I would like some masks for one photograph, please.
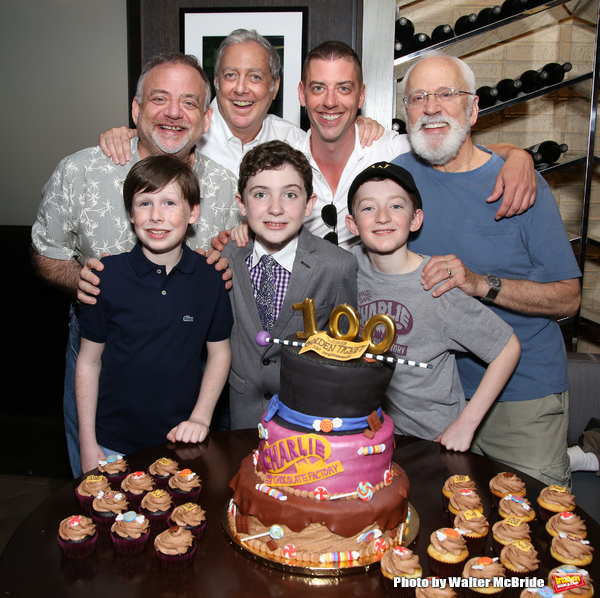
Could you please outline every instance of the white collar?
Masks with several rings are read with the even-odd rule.
[[[271,255],[281,266],[291,273],[292,271],[298,245],[298,234],[281,250]],[[261,245],[258,241],[254,240],[254,247],[251,256],[251,260],[250,267],[253,268],[258,264],[263,255],[267,254],[266,250]]]

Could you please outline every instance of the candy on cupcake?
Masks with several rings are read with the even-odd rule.
[[[179,471],[169,479],[167,488],[172,497],[175,504],[180,505],[186,502],[195,502],[200,494],[202,488],[200,479],[196,473],[191,471],[188,467]]]
[[[587,530],[585,522],[575,513],[571,511],[566,511],[553,515],[547,522],[545,527],[548,534],[552,537],[558,536],[560,532],[576,534],[585,540],[587,534]]]
[[[570,565],[562,565],[551,570],[548,576],[548,585],[557,593],[560,598],[592,598],[594,591],[591,578],[587,570]]]
[[[169,525],[183,527],[191,531],[194,536],[199,539],[203,536],[206,525],[205,511],[196,503],[188,502],[174,508],[169,518]]]
[[[436,575],[442,577],[456,576],[460,575],[463,564],[468,557],[468,552],[465,539],[459,531],[453,528],[442,528],[433,532],[430,537],[430,543],[427,550],[430,560],[430,567],[432,572]]]
[[[113,487],[118,488],[120,483],[130,472],[127,460],[121,454],[112,454],[107,456],[102,460],[98,461],[98,467],[97,469],[98,475],[105,475],[109,482],[110,483],[115,485]]]
[[[145,516],[134,511],[128,511],[117,516],[111,528],[111,539],[116,552],[125,556],[132,556],[141,553],[144,549],[150,537],[150,528],[148,520]]]
[[[509,494],[518,495],[525,497],[526,495],[526,486],[518,476],[511,472],[501,472],[491,479],[489,483],[489,488],[494,500],[494,506],[498,507],[499,500]]]
[[[422,578],[422,568],[419,562],[419,557],[406,547],[400,546],[396,546],[390,550],[386,551],[381,560],[381,567],[382,581],[384,589],[389,594],[398,598],[408,598],[414,595],[415,589],[409,586],[403,587],[400,583],[394,587],[394,577],[402,577],[408,579]]]
[[[475,490],[468,488],[456,490],[450,497],[449,500],[448,509],[453,515],[457,515],[461,512],[467,510],[476,510],[483,513],[483,508],[480,497]]]
[[[535,517],[535,512],[528,499],[519,495],[508,494],[499,501],[498,512],[502,518],[515,517],[519,518],[526,522],[534,521]]]
[[[529,576],[539,568],[538,554],[531,542],[520,540],[516,540],[503,548],[500,554],[500,560],[502,564],[506,569],[509,576],[525,577]]]
[[[553,558],[561,563],[578,567],[584,567],[588,565],[592,562],[594,549],[588,541],[574,534],[560,532],[559,535],[553,538],[551,543],[550,552]]]
[[[139,508],[143,497],[147,492],[151,492],[154,488],[154,482],[152,476],[143,471],[136,471],[127,475],[121,483],[121,488],[125,493],[130,504],[134,508]]]
[[[100,532],[108,532],[118,514],[126,511],[129,506],[124,493],[111,490],[106,491],[100,491],[93,501],[91,509],[91,515],[92,519],[97,526]]]
[[[178,463],[172,459],[165,457],[157,459],[157,460],[148,467],[148,472],[153,478],[157,487],[160,488],[166,488],[169,478],[176,474],[179,469]]]
[[[107,491],[111,489],[107,479],[104,475],[90,474],[79,484],[75,491],[78,500],[81,507],[88,512],[91,510],[92,503],[94,499],[100,491]]]
[[[480,511],[472,510],[466,510],[455,516],[454,523],[454,527],[460,530],[465,538],[468,550],[470,554],[475,554],[483,551],[489,531],[489,524],[486,517]]]
[[[494,524],[492,529],[494,552],[499,555],[503,547],[516,540],[525,540],[531,542],[531,530],[529,524],[520,518],[511,516],[511,517],[501,519]]]
[[[504,566],[500,563],[497,557],[493,558],[485,556],[471,558],[467,561],[462,573],[462,577],[466,579],[475,579],[486,580],[486,584],[480,587],[474,584],[470,587],[465,588],[465,594],[466,598],[476,598],[482,595],[491,595],[497,598],[502,595],[504,589],[501,584],[494,583],[494,580],[504,578],[506,574]]]
[[[462,489],[469,489],[474,490],[476,489],[475,482],[467,475],[453,475],[446,480],[442,489],[443,499],[443,504],[444,508],[448,507],[449,500],[453,493]]]
[[[543,488],[537,500],[542,521],[547,521],[555,514],[567,511],[573,511],[575,508],[575,496],[569,492],[565,486],[551,485]]]
[[[153,530],[160,530],[165,528],[167,524],[167,520],[172,509],[173,505],[171,497],[167,491],[163,489],[156,489],[145,494],[141,502],[140,511],[149,521]]]

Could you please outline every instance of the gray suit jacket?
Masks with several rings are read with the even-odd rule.
[[[262,327],[252,289],[251,281],[245,260],[253,251],[253,242],[248,243],[245,248],[238,248],[232,240],[225,248],[223,256],[229,258],[229,265],[233,272],[233,285],[230,295],[234,317],[234,326],[231,334],[232,366],[229,378],[230,392],[231,424],[232,429],[256,427],[268,405],[270,398],[279,391],[279,380],[281,345],[271,344],[266,347],[259,347],[254,339]],[[351,253],[313,235],[303,226],[299,234],[297,251],[289,284],[280,313],[271,333],[272,338],[284,338],[293,333],[304,330],[302,312],[293,310],[292,304],[302,302],[306,297],[314,300],[317,323],[320,330],[327,330],[330,313],[338,304],[347,303],[356,308],[357,292],[357,260]]]

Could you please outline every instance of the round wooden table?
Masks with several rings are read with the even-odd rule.
[[[161,445],[127,456],[131,470],[145,470],[157,458],[169,456],[201,476],[203,489],[198,502],[206,510],[207,524],[205,535],[199,542],[193,565],[180,573],[167,572],[159,567],[151,543],[139,557],[123,557],[116,554],[107,535],[101,535],[94,555],[88,559],[76,561],[63,558],[56,539],[59,522],[69,515],[81,513],[74,491],[79,481],[69,483],[39,506],[22,524],[8,543],[0,561],[0,597],[99,597],[106,598],[203,597],[304,597],[310,592],[320,597],[385,596],[378,569],[334,578],[312,578],[283,572],[252,561],[231,546],[221,524],[223,511],[233,493],[227,484],[238,469],[241,459],[259,445],[256,429],[213,434],[201,445]],[[475,480],[491,525],[498,519],[488,488],[489,479],[507,467],[475,454],[445,451],[436,443],[397,436],[394,460],[404,468],[410,479],[410,501],[420,516],[420,531],[412,548],[419,554],[425,577],[430,574],[426,550],[430,535],[435,529],[452,525],[453,519],[443,510],[441,488],[447,477],[454,474],[467,474]],[[537,519],[531,523],[533,541],[541,562],[538,577],[546,577],[549,570],[558,565],[551,557],[543,524]],[[589,540],[596,549],[595,559],[587,569],[594,580],[600,585],[599,551],[600,547],[600,525],[578,508],[576,512],[586,520]],[[514,470],[526,484],[528,497],[534,506],[543,484],[530,477]],[[491,532],[484,554],[491,555]],[[510,590],[504,596],[517,596],[521,592]]]

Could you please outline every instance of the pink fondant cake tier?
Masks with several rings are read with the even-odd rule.
[[[382,427],[370,439],[361,432],[348,435],[334,435],[296,432],[280,425],[273,420],[266,422],[263,417],[261,423],[265,432],[258,448],[257,473],[262,482],[272,487],[284,489],[291,489],[301,492],[313,492],[318,488],[325,488],[329,495],[356,491],[359,484],[369,482],[376,491],[389,484],[391,480],[390,472],[394,443],[394,426],[391,419],[384,415]]]

